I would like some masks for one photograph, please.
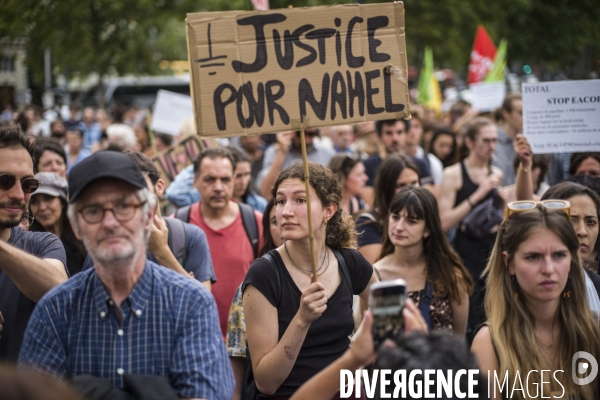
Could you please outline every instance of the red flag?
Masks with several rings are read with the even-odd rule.
[[[475,83],[483,81],[492,67],[494,58],[496,53],[496,47],[483,26],[479,25],[477,31],[470,60],[468,80],[469,84]]]
[[[269,0],[251,0],[253,5],[256,10],[264,11],[269,10]]]

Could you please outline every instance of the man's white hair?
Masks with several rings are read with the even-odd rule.
[[[106,131],[108,138],[109,143],[114,143],[121,147],[125,150],[132,150],[136,143],[137,139],[135,133],[133,129],[127,125],[123,124],[113,124],[107,127]]]

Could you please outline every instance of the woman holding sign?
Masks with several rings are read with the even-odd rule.
[[[276,217],[284,244],[253,262],[243,284],[243,299],[249,351],[257,391],[249,394],[249,398],[286,398],[291,396],[302,384],[339,357],[347,350],[354,325],[352,314],[352,295],[356,294],[367,301],[370,283],[376,281],[372,267],[356,250],[356,234],[351,217],[343,215],[340,207],[341,188],[331,171],[315,163],[309,163],[310,194],[305,191],[303,164],[295,164],[282,171],[271,192],[276,202]],[[311,254],[309,246],[308,218],[312,218],[315,253],[318,277],[313,277],[311,269]],[[312,213],[307,215],[307,195],[311,197]]]

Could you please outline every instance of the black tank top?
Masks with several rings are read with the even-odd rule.
[[[462,182],[462,186],[457,193],[454,208],[460,204],[468,198],[472,194],[478,189],[479,185],[472,182],[467,172],[466,168],[464,164],[464,160],[460,162],[461,166]]]

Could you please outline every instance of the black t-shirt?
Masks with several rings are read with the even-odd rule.
[[[375,180],[379,167],[383,160],[379,154],[376,154],[372,156],[363,161],[365,172],[368,177],[367,186],[373,187],[375,184]],[[422,185],[431,184],[433,183],[433,178],[429,167],[427,163],[422,159],[415,157],[410,157],[415,163],[419,170],[419,178]]]
[[[0,310],[4,318],[3,330],[0,334],[0,361],[16,362],[28,321],[36,304],[24,295],[20,291],[10,277],[0,270]],[[53,234],[44,232],[25,232],[19,226],[11,229],[10,237],[8,243],[39,258],[57,259],[66,265],[66,254],[60,239]]]
[[[327,303],[327,308],[321,317],[311,324],[292,370],[286,379],[273,396],[289,397],[304,383],[342,355],[348,348],[350,341],[349,337],[352,333],[354,326],[352,307],[353,298],[340,267],[340,273],[343,279],[337,289]],[[278,251],[274,250],[270,252],[276,262],[278,274],[274,273],[273,268],[265,258],[258,258],[252,264],[243,283],[242,291],[250,284],[260,291],[274,307],[278,308],[279,341],[283,335],[300,307],[301,293],[287,270]],[[360,294],[365,290],[373,274],[373,267],[356,250],[342,249],[340,251],[347,265],[353,289],[353,294]],[[258,398],[266,398],[263,394]]]

